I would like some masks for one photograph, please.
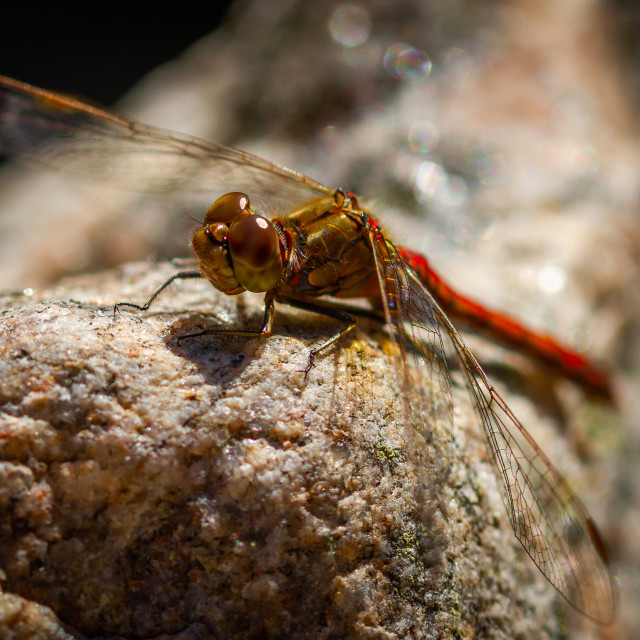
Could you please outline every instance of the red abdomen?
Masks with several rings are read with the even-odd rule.
[[[431,269],[426,258],[420,254],[404,248],[399,248],[400,252],[407,260],[438,303],[451,319],[464,324],[486,335],[495,341],[552,367],[564,376],[580,385],[588,392],[612,400],[612,391],[609,376],[578,353],[561,345],[552,338],[528,329],[508,315],[488,309],[469,298],[457,293]]]

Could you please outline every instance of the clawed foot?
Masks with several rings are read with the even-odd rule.
[[[304,378],[306,382],[308,374],[311,369],[316,365],[314,363],[318,350],[311,350],[309,353],[307,366],[303,370],[299,370],[296,372],[304,373]]]
[[[145,306],[127,302],[119,302],[114,305],[113,310],[113,314],[114,318],[121,310],[121,307],[130,307],[139,311],[146,311],[147,309]],[[142,320],[135,316],[130,316],[135,320],[142,323]]]

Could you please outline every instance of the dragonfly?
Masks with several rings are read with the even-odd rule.
[[[617,590],[605,544],[586,507],[501,397],[464,341],[453,322],[468,325],[548,366],[583,387],[588,393],[612,398],[609,376],[577,352],[527,328],[508,315],[488,309],[452,289],[419,253],[395,245],[354,194],[325,186],[297,172],[239,150],[141,124],[75,98],[0,76],[0,154],[19,156],[130,187],[154,194],[185,194],[211,204],[191,241],[198,268],[179,272],[157,288],[144,304],[116,303],[116,311],[128,306],[146,311],[168,284],[183,278],[207,278],[215,288],[231,296],[247,291],[264,293],[264,317],[260,331],[237,331],[217,326],[182,338],[211,334],[270,335],[277,304],[284,304],[333,317],[344,324],[340,331],[310,352],[305,375],[310,371],[318,354],[354,330],[360,314],[382,320],[387,328],[402,392],[405,421],[428,441],[431,426],[439,417],[452,422],[452,395],[445,343],[457,355],[500,481],[511,527],[522,546],[546,579],[571,606],[595,622],[606,625],[615,621],[617,606]],[[366,311],[344,301],[363,298],[370,305]],[[253,206],[256,200],[269,206]]]

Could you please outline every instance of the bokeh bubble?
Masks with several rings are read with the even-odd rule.
[[[404,80],[420,80],[427,77],[430,73],[432,68],[432,63],[429,57],[425,52],[403,43],[396,43],[388,48],[384,56],[384,68],[393,77]]]

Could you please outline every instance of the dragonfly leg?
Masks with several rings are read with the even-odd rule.
[[[351,332],[357,326],[357,319],[354,314],[339,308],[332,306],[326,306],[298,299],[281,297],[279,301],[285,302],[291,306],[333,318],[342,322],[346,325],[343,329],[309,352],[307,365],[303,371],[306,377],[313,367],[315,359],[318,354],[331,346],[344,336]]]
[[[200,271],[193,270],[178,272],[158,287],[143,305],[139,305],[131,302],[119,302],[114,305],[114,315],[123,307],[129,307],[144,311],[148,310],[151,305],[162,291],[175,281],[178,280],[190,278],[201,278],[203,277]]]
[[[273,321],[275,313],[275,306],[274,299],[272,294],[267,293],[265,297],[265,308],[262,326],[256,331],[229,329],[225,327],[214,327],[195,333],[182,335],[177,338],[178,342],[185,339],[200,337],[206,335],[226,335],[250,337],[264,336],[267,337],[271,334],[272,330]]]

